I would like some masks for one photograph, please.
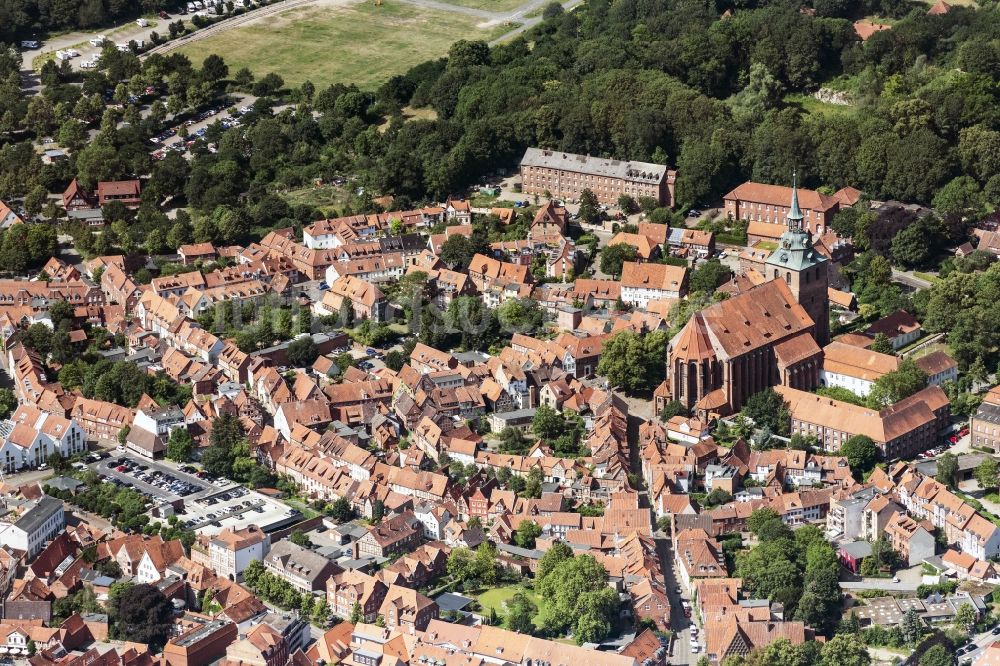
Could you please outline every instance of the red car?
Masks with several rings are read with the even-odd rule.
[[[124,465],[119,465],[121,466],[115,467],[116,471],[121,472],[125,472],[129,469]]]
[[[168,19],[171,17],[164,11],[160,11],[158,15],[162,19]]]
[[[948,438],[949,442],[953,444],[958,442],[959,438],[959,436],[957,435],[953,435]]]

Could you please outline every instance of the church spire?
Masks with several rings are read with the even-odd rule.
[[[787,218],[787,222],[789,230],[802,229],[802,222],[804,218],[799,206],[797,190],[797,179],[796,174],[793,170],[793,180],[791,206]]]

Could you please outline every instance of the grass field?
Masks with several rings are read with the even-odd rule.
[[[426,60],[445,55],[450,45],[457,40],[495,39],[513,28],[509,24],[487,29],[476,28],[479,18],[416,7],[389,0],[379,8],[369,1],[346,7],[310,7],[296,8],[277,14],[266,21],[222,32],[178,49],[198,63],[212,53],[222,54],[232,73],[245,65],[258,76],[273,72],[282,76],[287,85],[296,86],[307,80],[321,87],[337,82],[353,83],[364,89],[373,89],[392,76]]]
[[[443,0],[451,4],[458,5],[471,8],[500,13],[510,12],[525,4],[526,0]],[[539,16],[543,8],[539,8],[537,11]]]
[[[489,608],[495,610],[498,616],[503,617],[506,613],[504,603],[513,598],[516,593],[523,592],[534,603],[536,607],[540,607],[540,599],[534,591],[526,589],[518,585],[509,585],[504,587],[490,589],[477,596],[478,601],[482,607],[484,614],[489,612]],[[538,625],[537,614],[534,621],[537,627]]]
[[[323,185],[319,186],[307,186],[286,192],[283,197],[292,205],[305,204],[321,210],[327,214],[342,210],[344,205],[350,198],[350,193],[344,187],[333,185]]]
[[[952,352],[949,346],[944,342],[939,341],[924,346],[912,353],[910,357],[915,360],[937,351],[942,351],[952,356]],[[919,340],[918,342],[914,344],[919,344]]]

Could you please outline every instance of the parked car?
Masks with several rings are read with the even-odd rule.
[[[171,17],[166,12],[161,10],[158,14],[159,18],[164,19],[169,19]]]

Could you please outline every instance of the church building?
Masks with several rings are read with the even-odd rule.
[[[803,217],[798,204],[797,190],[793,187],[787,226],[777,248],[765,263],[768,280],[697,312],[671,341],[668,350],[667,384],[672,398],[701,414],[716,413],[727,414],[739,411],[753,394],[777,384],[808,391],[819,386],[822,363],[822,347],[829,339],[826,258],[814,250],[810,232],[802,227]]]

